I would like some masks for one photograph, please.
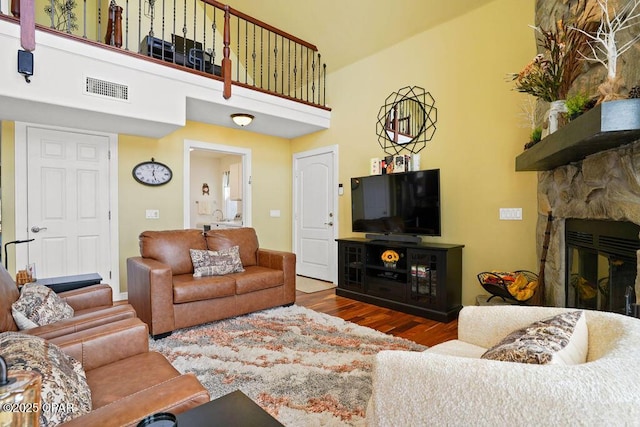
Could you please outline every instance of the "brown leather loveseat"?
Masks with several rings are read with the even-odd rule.
[[[253,228],[212,229],[205,233],[196,229],[161,231],[144,231],[139,238],[141,256],[127,259],[128,301],[134,308],[139,318],[149,325],[150,333],[155,337],[162,336],[174,330],[295,302],[295,253],[259,248],[257,235]],[[194,270],[189,249],[218,251],[231,248],[239,245],[240,257],[244,271],[220,276],[193,277]]]

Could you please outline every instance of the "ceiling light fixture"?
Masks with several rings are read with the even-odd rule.
[[[243,127],[247,126],[253,121],[254,117],[254,116],[249,114],[243,113],[235,113],[237,114],[232,114],[231,117],[234,123],[239,126]]]

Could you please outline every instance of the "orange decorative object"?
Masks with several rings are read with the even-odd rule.
[[[386,250],[382,253],[381,258],[383,262],[393,263],[395,263],[400,259],[399,255],[396,251],[392,250]]]

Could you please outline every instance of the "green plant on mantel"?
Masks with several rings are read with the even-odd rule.
[[[53,24],[57,30],[70,32],[74,30],[78,29],[77,18],[75,12],[76,6],[77,8],[76,0],[55,0],[53,3],[53,9],[50,3],[44,7],[45,13],[50,16],[54,14],[54,22]]]
[[[541,127],[537,127],[533,129],[530,136],[530,142],[535,143],[539,142],[542,138],[542,129]]]
[[[574,119],[580,115],[586,110],[591,98],[584,93],[579,93],[567,98],[566,103],[567,113],[566,113],[570,120]]]

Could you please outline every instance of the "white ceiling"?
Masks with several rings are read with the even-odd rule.
[[[315,45],[319,49],[330,73],[449,20],[465,14],[495,0],[306,0],[228,0],[228,4],[234,8]]]

